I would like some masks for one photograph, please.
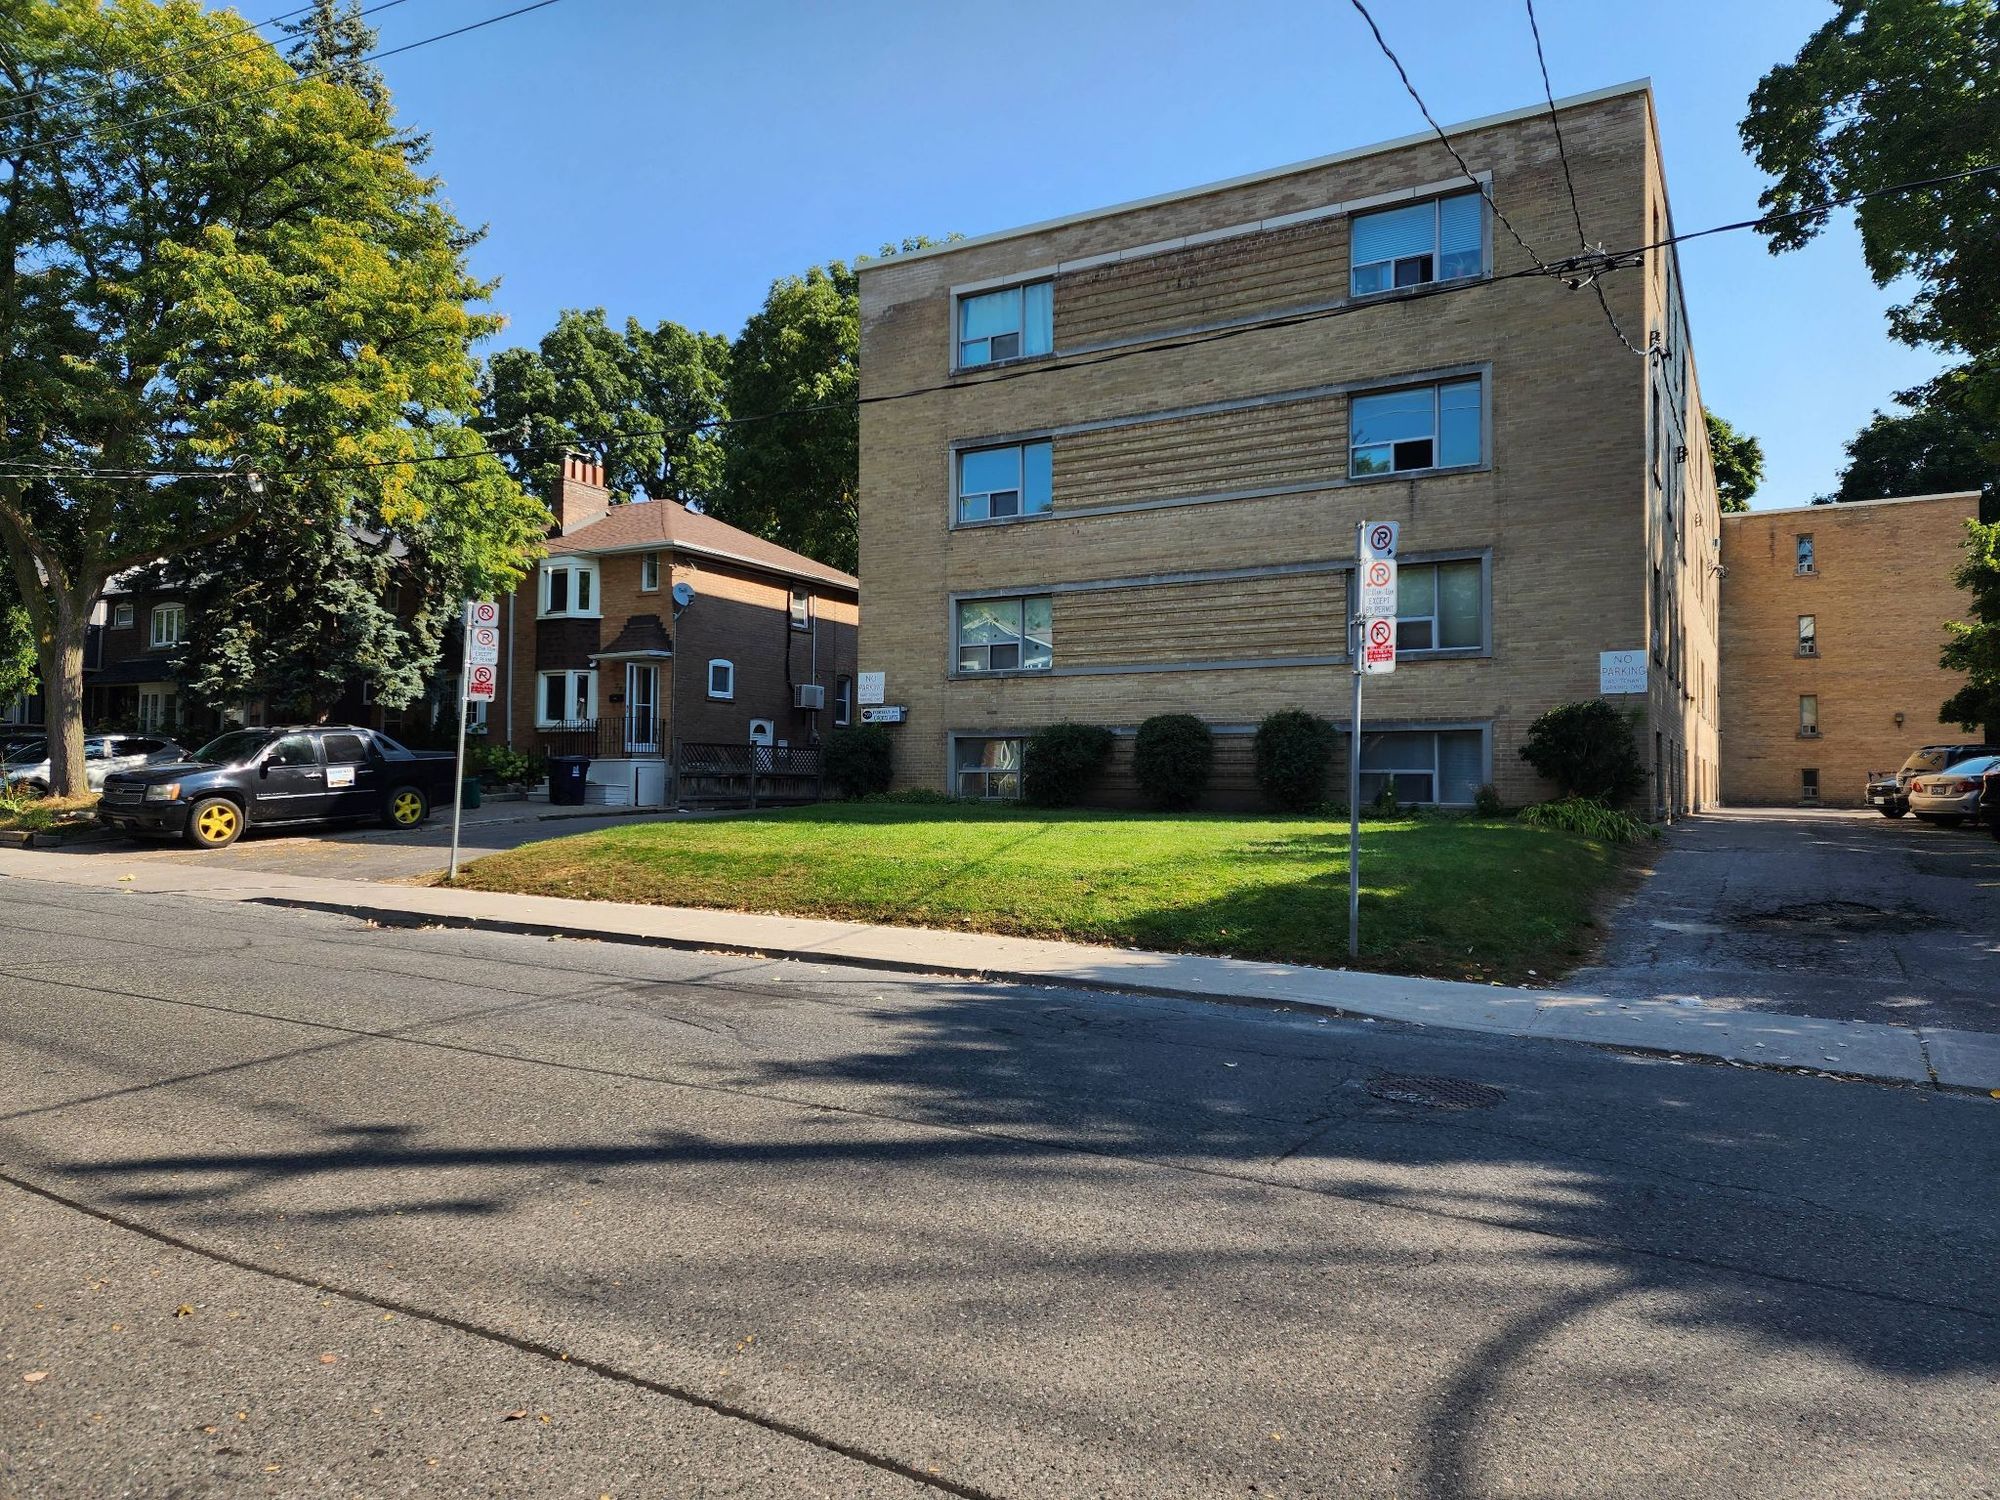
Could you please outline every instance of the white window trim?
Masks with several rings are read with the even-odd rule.
[[[127,629],[134,628],[136,621],[136,612],[134,604],[129,601],[115,603],[112,608],[112,618],[111,629]]]
[[[1795,534],[1795,576],[1817,576],[1817,552],[1812,533]],[[1806,555],[1801,557],[1800,542],[1807,544],[1803,550]]]
[[[1818,694],[1800,694],[1798,706],[1798,738],[1815,739],[1822,737]],[[1806,702],[1812,702],[1811,723],[1807,723]]]
[[[1004,367],[1033,360],[1054,358],[1054,285],[1056,278],[1051,272],[1044,270],[1015,277],[953,289],[950,298],[949,336],[950,340],[949,369],[953,374]],[[1014,289],[1023,290],[1024,325],[1018,330],[1024,345],[1026,341],[1025,314],[1025,288],[1046,283],[1050,286],[1051,309],[1050,350],[1044,353],[1021,354],[969,364],[961,357],[965,340],[961,336],[963,304],[967,301]]]
[[[815,605],[814,597],[809,587],[792,586],[790,590],[788,601],[789,624],[792,630],[803,632],[811,630],[814,621]],[[803,600],[803,610],[799,607]]]
[[[1801,657],[1817,657],[1817,639],[1816,616],[1809,614],[1798,615],[1798,631],[1797,654]]]
[[[1355,210],[1346,215],[1349,221],[1349,269],[1348,296],[1355,301],[1371,301],[1409,295],[1427,287],[1478,280],[1490,274],[1493,262],[1492,245],[1492,217],[1484,198],[1490,174],[1482,174],[1479,188],[1466,192],[1446,191],[1408,202],[1388,204]],[[1355,221],[1379,214],[1402,211],[1426,202],[1433,209],[1431,252],[1434,274],[1441,263],[1441,205],[1447,198],[1479,197],[1480,230],[1479,265],[1475,271],[1451,277],[1434,275],[1430,280],[1401,287],[1392,285],[1372,292],[1357,292],[1354,285],[1356,272],[1367,267],[1388,265],[1392,281],[1395,260],[1358,262],[1352,256],[1353,228]]]
[[[949,601],[949,636],[951,652],[949,677],[990,678],[1015,675],[1036,676],[1048,675],[1053,671],[1055,654],[1053,613],[1054,593],[1044,590],[1031,590],[1021,593],[982,593],[964,596],[953,596]],[[1025,657],[1027,649],[1025,604],[1032,599],[1048,599],[1050,603],[1050,662],[1046,666],[969,669],[962,668],[961,611],[967,603],[1015,603],[1022,607],[1021,651]]]
[[[837,674],[835,681],[834,708],[833,724],[837,727],[845,727],[851,724],[854,695],[854,678],[847,674]]]
[[[1347,442],[1348,464],[1345,477],[1350,484],[1401,480],[1434,475],[1472,472],[1488,467],[1492,427],[1491,394],[1492,382],[1483,371],[1475,374],[1460,374],[1353,389],[1347,396]],[[1354,406],[1359,400],[1411,390],[1428,389],[1432,397],[1432,420],[1431,437],[1434,460],[1440,456],[1442,418],[1441,387],[1475,382],[1479,389],[1479,452],[1472,461],[1444,465],[1435,462],[1427,467],[1364,473],[1355,473]]]
[[[550,678],[564,678],[564,705],[575,704],[579,679],[587,683],[586,703],[588,711],[582,718],[594,722],[598,716],[598,691],[597,672],[593,669],[568,669],[564,670],[545,670],[537,673],[535,711],[537,728],[555,728],[580,722],[572,717],[554,721],[546,716],[547,683]]]
[[[733,660],[718,658],[709,660],[707,665],[706,694],[709,699],[717,701],[734,701],[735,667]],[[727,686],[725,690],[718,692],[715,687],[715,672],[718,666],[727,670]]]
[[[639,592],[650,593],[658,592],[660,587],[660,554],[656,551],[649,551],[640,554],[640,573]],[[646,581],[650,572],[651,582]]]
[[[186,636],[186,613],[184,604],[162,604],[154,607],[151,614],[149,641],[154,649],[169,649],[185,642]],[[175,623],[171,635],[163,637],[162,624],[171,618]]]
[[[600,571],[597,562],[566,558],[542,563],[538,580],[537,618],[601,618],[602,593]],[[568,586],[571,607],[560,611],[552,611],[549,606],[551,576],[559,571],[571,574]],[[591,607],[585,611],[574,608],[578,590],[576,578],[579,573],[590,577]]]

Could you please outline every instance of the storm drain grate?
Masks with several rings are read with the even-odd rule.
[[[1493,1107],[1504,1100],[1506,1094],[1499,1088],[1465,1080],[1442,1077],[1383,1076],[1372,1079],[1365,1085],[1372,1096],[1385,1101],[1446,1109],[1480,1109]]]

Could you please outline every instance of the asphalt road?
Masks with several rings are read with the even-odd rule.
[[[2000,1102],[1299,1015],[461,932],[375,929],[343,918],[0,880],[0,1494],[26,1496],[1110,1496],[1989,1496],[2000,1492],[2000,1308],[1994,1183],[2000,1176]],[[1433,1108],[1401,1077],[1446,1080],[1467,1108]]]
[[[1567,978],[1567,987],[1617,998],[1695,997],[1707,1005],[1963,1030],[2000,1031],[2000,844],[1983,829],[1945,829],[1911,818],[1890,821],[1874,811],[1728,811],[1681,822],[1670,830],[1652,876],[1614,918],[1602,962]]]

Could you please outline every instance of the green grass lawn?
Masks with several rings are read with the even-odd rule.
[[[39,832],[57,829],[68,823],[92,823],[99,793],[93,792],[71,798],[41,797],[12,792],[0,797],[0,831],[24,831]]]
[[[963,805],[834,804],[711,820],[626,826],[531,845],[470,864],[459,883],[478,889],[918,925],[1326,965],[1347,963],[1347,826],[1317,817],[1135,814]],[[1578,962],[1591,938],[1593,905],[1625,863],[1618,848],[1582,837],[1499,819],[1429,817],[1363,823],[1361,920],[1364,967],[1458,978],[1519,980],[1532,968],[1545,978]]]

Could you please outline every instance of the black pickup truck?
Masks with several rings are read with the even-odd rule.
[[[413,752],[377,730],[348,726],[295,726],[239,729],[219,736],[183,761],[109,775],[97,811],[103,826],[135,836],[181,836],[199,848],[218,849],[233,843],[248,826],[373,819],[396,829],[421,825],[433,805],[451,798],[455,759],[449,752]]]

